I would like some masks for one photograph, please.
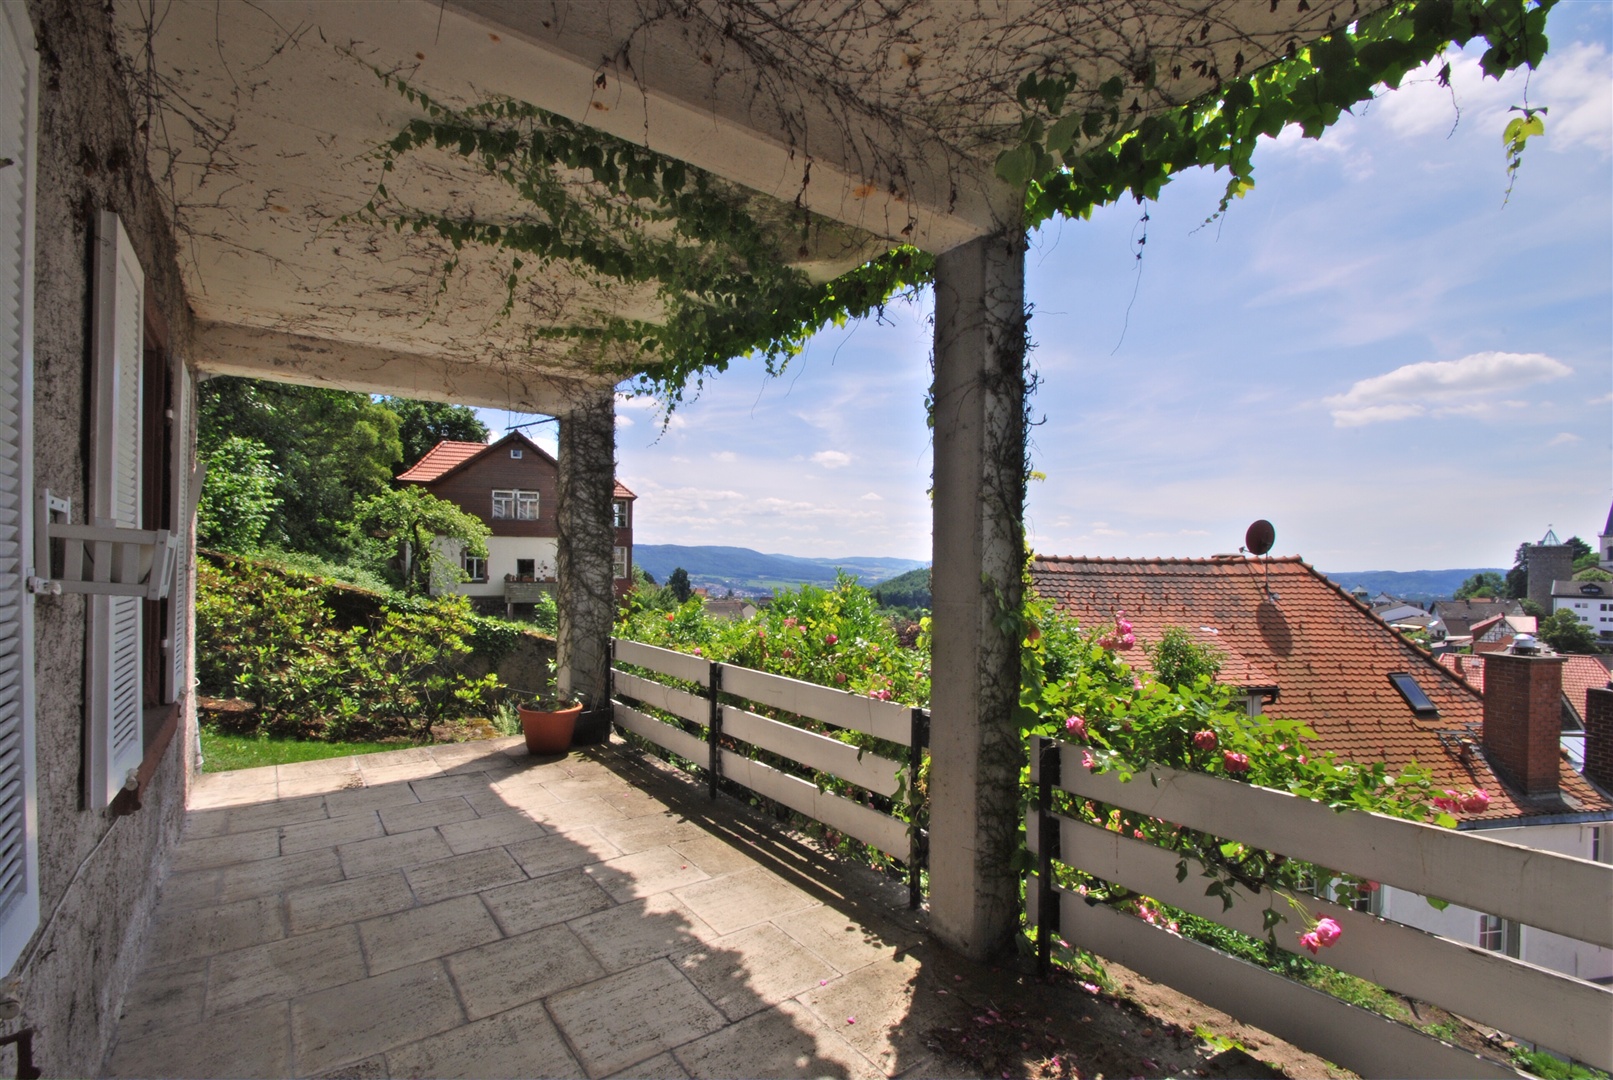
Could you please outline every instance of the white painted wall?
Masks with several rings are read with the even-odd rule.
[[[508,537],[494,536],[488,538],[488,581],[479,583],[462,582],[451,586],[447,582],[434,584],[433,592],[438,593],[450,590],[471,597],[504,597],[505,574],[516,574],[517,559],[534,559],[536,566],[535,580],[553,580],[557,556],[557,539],[538,537]],[[458,541],[440,538],[438,543],[457,563],[463,546]]]
[[[1613,977],[1613,951],[1526,925],[1521,928],[1521,960],[1588,980]],[[1383,888],[1383,917],[1475,946],[1479,941],[1480,912],[1453,904],[1439,911],[1418,894],[1390,887]],[[1592,858],[1592,825],[1540,825],[1531,827],[1484,831],[1485,837],[1587,859]],[[1613,845],[1613,823],[1604,823],[1604,861],[1608,858],[1605,848]]]

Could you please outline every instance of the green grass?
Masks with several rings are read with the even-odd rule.
[[[253,736],[227,735],[203,726],[201,733],[204,772],[219,772],[358,754],[374,753],[405,748],[409,744],[396,742],[359,742],[339,743]]]

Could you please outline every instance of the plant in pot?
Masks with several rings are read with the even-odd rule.
[[[527,748],[530,754],[538,756],[565,754],[570,748],[577,719],[582,710],[582,703],[568,696],[555,694],[538,698],[528,703],[518,704],[517,708]]]

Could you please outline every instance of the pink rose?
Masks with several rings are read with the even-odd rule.
[[[796,618],[794,616],[785,618],[784,625],[787,628],[794,628],[799,624]]]
[[[693,648],[693,655],[698,656],[702,656],[704,651],[699,647]]]
[[[827,646],[833,646],[837,644],[838,638],[836,634],[832,633],[825,635],[824,641]]]
[[[1123,634],[1131,633],[1133,629],[1133,625],[1123,617],[1117,620],[1116,628],[1118,633]]]
[[[1321,947],[1321,943],[1316,933],[1313,931],[1300,935],[1300,943],[1315,955],[1319,953]]]
[[[1122,651],[1131,649],[1135,644],[1136,640],[1134,634],[1126,631],[1120,638],[1117,648]]]
[[[1333,919],[1325,917],[1318,921],[1313,931],[1318,942],[1324,947],[1330,947],[1342,936],[1342,927]]]
[[[1087,738],[1087,728],[1085,720],[1079,716],[1071,716],[1065,722],[1065,727],[1068,732],[1072,733],[1075,737],[1083,740]]]
[[[1212,730],[1205,729],[1195,732],[1192,737],[1193,746],[1197,749],[1203,751],[1213,751],[1218,744],[1217,734]]]
[[[1229,751],[1223,751],[1223,764],[1227,772],[1240,774],[1248,771],[1250,767],[1249,757],[1245,754]]]
[[[1381,887],[1379,882],[1371,880],[1367,880],[1362,883],[1362,887],[1369,893],[1378,891]]]
[[[785,649],[781,651],[781,657],[785,659],[793,659],[795,654],[792,649]]]
[[[1488,808],[1490,801],[1488,794],[1480,788],[1463,797],[1459,805],[1464,812],[1477,814],[1484,812]]]
[[[843,672],[837,672],[835,675],[835,680],[836,684],[844,684],[847,680],[847,675]]]
[[[1089,751],[1083,749],[1082,754],[1082,763],[1083,767],[1090,771],[1094,770],[1096,766],[1095,760],[1092,756]]]

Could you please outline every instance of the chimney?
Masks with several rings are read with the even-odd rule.
[[[1526,796],[1542,796],[1558,794],[1561,720],[1562,674],[1564,658],[1554,655],[1523,655],[1499,651],[1485,656],[1482,745],[1489,763]]]
[[[1605,791],[1613,792],[1613,688],[1590,688],[1587,694],[1585,721],[1585,775]]]

